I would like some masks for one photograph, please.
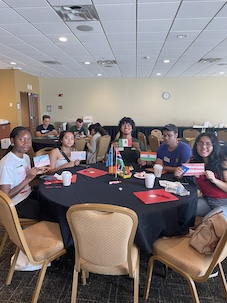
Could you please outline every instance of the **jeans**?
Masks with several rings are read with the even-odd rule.
[[[223,211],[224,214],[227,220],[227,198],[223,199],[216,199],[208,197],[202,197],[198,198],[198,203],[196,216],[202,216],[204,217],[203,220],[218,212]]]

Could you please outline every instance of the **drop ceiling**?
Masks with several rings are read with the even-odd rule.
[[[170,77],[194,77],[223,76],[227,75],[227,1],[219,0],[123,0],[48,0],[6,0],[0,2],[0,69],[19,69],[26,73],[39,77],[52,78],[137,78]],[[86,6],[92,6],[97,13],[98,19],[85,19],[81,18],[64,21],[56,11],[56,7]],[[67,38],[66,42],[59,41],[59,37]],[[17,63],[12,66],[11,62]]]

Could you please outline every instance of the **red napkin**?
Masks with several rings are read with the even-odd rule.
[[[151,204],[156,203],[167,202],[172,201],[179,200],[176,196],[168,192],[167,192],[163,189],[158,189],[154,190],[151,190],[139,192],[133,192],[133,194],[137,197],[145,204]]]
[[[109,174],[105,171],[94,168],[88,168],[81,170],[76,173],[81,174],[89,177],[94,178],[107,174]]]

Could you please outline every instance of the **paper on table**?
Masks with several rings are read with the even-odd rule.
[[[156,190],[151,190],[139,192],[133,192],[134,195],[138,198],[145,204],[151,204],[165,202],[174,201],[179,200],[176,196],[168,192],[167,192],[163,189],[154,189]]]
[[[43,184],[47,185],[52,184],[54,184],[63,183],[62,178],[63,177],[60,178],[56,180],[51,180],[53,181],[46,180]],[[77,178],[77,175],[75,174],[72,175],[71,183],[75,183]]]
[[[88,168],[84,169],[76,172],[79,174],[81,174],[89,177],[94,178],[107,174],[108,174],[108,172],[94,168]]]

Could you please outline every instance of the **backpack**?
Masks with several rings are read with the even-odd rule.
[[[192,247],[196,249],[199,253],[208,254],[212,254],[214,251],[221,237],[225,231],[227,227],[227,224],[226,219],[222,211],[218,213],[216,213],[203,221],[196,229],[192,234],[189,242]]]

